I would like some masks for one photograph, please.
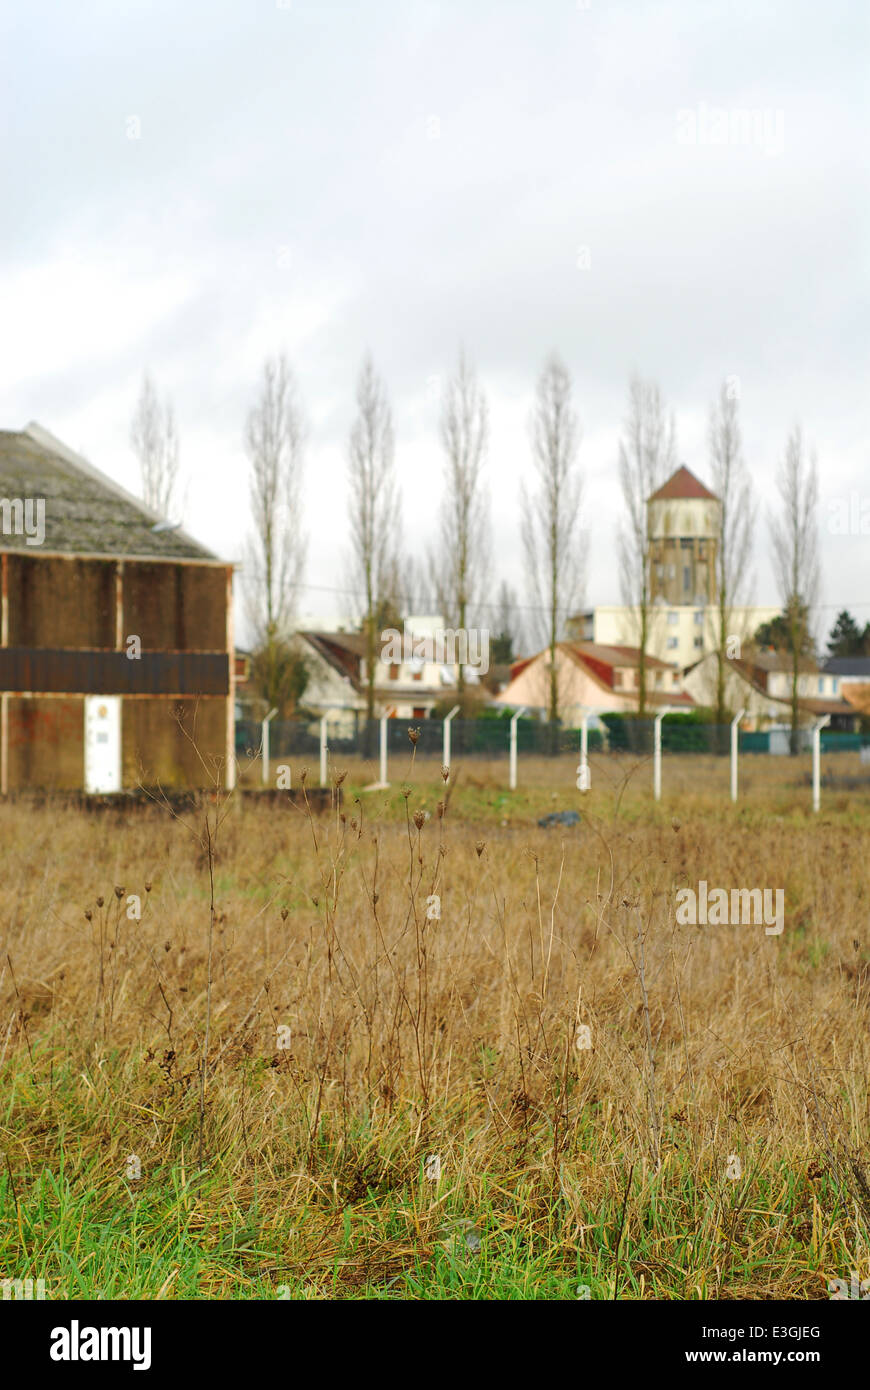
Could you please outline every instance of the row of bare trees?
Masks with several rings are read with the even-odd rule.
[[[356,384],[356,413],[348,437],[348,494],[350,550],[346,566],[346,587],[355,604],[366,657],[368,714],[374,716],[376,660],[383,628],[398,625],[408,611],[439,611],[450,627],[466,631],[490,607],[491,557],[490,495],[485,475],[490,436],[487,399],[468,357],[463,351],[443,393],[439,429],[444,458],[444,491],[437,523],[437,541],[423,564],[402,552],[401,497],[396,476],[394,431],[388,393],[369,355],[364,361]],[[248,561],[248,597],[263,697],[282,709],[289,703],[280,676],[294,666],[287,647],[306,548],[300,497],[305,426],[292,372],[284,356],[266,363],[259,397],[248,418],[246,446],[251,466],[251,495],[254,530]],[[533,485],[523,487],[523,538],[528,579],[541,632],[553,651],[580,592],[584,543],[580,530],[579,429],[569,373],[554,355],[541,372],[532,422]],[[513,591],[503,583],[498,596],[499,627],[517,629],[518,605]],[[551,689],[551,717],[558,716],[558,690]],[[465,677],[461,667],[458,678],[460,700],[464,695]]]
[[[444,484],[435,545],[423,563],[401,552],[402,501],[395,468],[395,436],[388,392],[369,355],[362,364],[356,386],[356,410],[347,445],[350,542],[345,581],[365,643],[368,715],[374,715],[376,659],[382,630],[410,611],[437,611],[454,628],[494,624],[480,615],[493,607],[490,497],[486,474],[489,445],[488,399],[464,350],[442,393],[439,430],[444,459]],[[267,361],[245,429],[253,529],[246,556],[246,597],[256,656],[254,678],[266,700],[283,712],[294,706],[304,687],[304,671],[292,652],[291,638],[308,545],[301,500],[307,424],[294,373],[284,355]],[[530,423],[531,467],[521,486],[521,532],[529,603],[522,619],[515,592],[503,581],[496,600],[498,634],[505,655],[520,642],[549,651],[549,717],[560,717],[556,647],[583,595],[587,544],[582,522],[583,475],[579,460],[581,432],[570,373],[554,352],[540,371]],[[639,713],[643,718],[649,707],[649,655],[654,617],[651,534],[647,501],[677,467],[676,427],[656,383],[632,377],[617,461],[625,511],[618,541],[622,596],[636,623]],[[728,646],[736,606],[747,602],[755,507],[742,442],[737,391],[724,382],[709,417],[708,460],[712,490],[719,501],[715,557],[717,669],[715,704],[717,723],[726,719]],[[819,587],[816,541],[817,465],[796,425],[788,439],[778,479],[780,507],[770,518],[771,544],[783,608],[791,625],[793,725],[797,728],[799,655],[807,649],[806,624]],[[164,518],[175,503],[179,445],[171,405],[161,405],[151,380],[146,376],[130,434],[140,460],[145,501]]]

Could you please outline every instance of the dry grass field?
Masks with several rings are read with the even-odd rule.
[[[870,793],[826,788],[820,816],[811,815],[806,760],[746,760],[741,806],[727,804],[727,764],[693,757],[665,760],[663,802],[652,803],[650,766],[592,759],[593,791],[579,795],[569,766],[523,763],[519,791],[504,791],[504,769],[469,763],[447,787],[432,764],[394,768],[390,791],[363,792],[370,768],[334,769],[330,810],[215,796],[177,815],[160,805],[124,815],[18,802],[0,805],[0,1093],[2,1100],[0,1267],[3,1277],[45,1279],[49,1297],[168,1298],[827,1299],[830,1279],[870,1276],[867,1011],[870,998]],[[675,891],[705,879],[711,887],[784,889],[784,932],[769,936],[761,925],[685,926],[676,922]],[[539,829],[538,816],[568,808],[581,811],[579,826]]]

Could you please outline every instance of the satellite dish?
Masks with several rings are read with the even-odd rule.
[[[182,526],[182,521],[180,520],[174,522],[166,520],[167,521],[161,521],[152,526],[151,530],[153,534],[157,534],[166,533],[178,530]]]

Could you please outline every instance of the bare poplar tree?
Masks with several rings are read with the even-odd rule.
[[[375,371],[371,357],[367,355],[359,373],[356,396],[358,413],[351,430],[349,444],[350,517],[352,552],[352,587],[359,592],[362,602],[362,626],[365,637],[367,679],[366,702],[368,720],[373,719],[376,668],[379,649],[379,630],[386,618],[394,616],[399,588],[397,545],[399,530],[399,503],[394,474],[394,438],[391,412],[385,389]]]
[[[798,698],[801,658],[812,646],[809,614],[817,598],[820,577],[816,512],[818,497],[818,471],[815,451],[806,452],[800,425],[795,425],[788,437],[777,481],[781,507],[780,514],[771,513],[769,520],[775,572],[788,628],[788,636],[791,653],[791,718],[790,751],[794,756],[798,751],[799,706]]]
[[[530,426],[536,486],[532,493],[521,483],[522,534],[529,587],[534,599],[537,634],[546,641],[550,655],[549,673],[548,716],[554,726],[561,715],[556,656],[557,643],[561,640],[565,620],[579,600],[584,574],[584,542],[579,530],[582,477],[578,465],[580,435],[578,419],[572,403],[572,387],[569,372],[555,353],[547,361],[539,377]]]
[[[251,463],[250,496],[254,533],[248,548],[248,606],[257,649],[258,681],[265,699],[280,710],[293,703],[301,682],[288,646],[297,594],[305,562],[306,542],[301,513],[303,450],[306,430],[295,379],[284,355],[265,361],[258,401],[248,414],[245,431],[245,446]]]
[[[713,489],[719,500],[715,564],[717,624],[716,724],[723,725],[726,719],[727,638],[733,633],[733,609],[748,585],[748,564],[751,552],[753,528],[752,492],[743,456],[737,395],[727,382],[722,384],[718,400],[710,407],[709,448]]]
[[[179,446],[174,411],[168,400],[161,406],[154,384],[149,375],[145,373],[140,394],[131,423],[130,438],[140,464],[143,500],[148,508],[164,519],[169,519],[171,511],[176,502],[175,492],[178,478]]]
[[[647,708],[647,650],[653,617],[651,597],[651,539],[648,523],[647,501],[675,465],[676,439],[673,415],[667,417],[659,388],[656,383],[642,381],[636,374],[630,381],[627,413],[624,425],[624,436],[619,445],[619,473],[626,515],[618,537],[623,602],[633,610],[639,656],[638,671],[638,714],[643,719]]]
[[[489,569],[489,512],[483,472],[488,440],[488,409],[486,399],[473,370],[462,350],[455,375],[448,382],[443,396],[440,425],[441,440],[445,453],[445,493],[441,508],[439,544],[432,570],[433,587],[440,607],[450,626],[463,630],[467,628],[469,616],[476,611],[481,600]],[[465,687],[464,672],[460,663],[457,686],[461,695]]]

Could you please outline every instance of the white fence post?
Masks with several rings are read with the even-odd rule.
[[[278,712],[276,708],[271,708],[263,720],[261,727],[262,767],[262,782],[264,786],[268,785],[269,779],[270,755],[270,722]]]
[[[730,763],[730,793],[732,802],[736,802],[738,793],[738,737],[740,721],[746,713],[745,709],[741,709],[731,722]]]
[[[387,786],[387,716],[383,715],[380,721],[380,781],[382,785]]]
[[[327,757],[328,753],[327,736],[327,717],[325,714],[320,721],[320,786],[326,786],[327,782]]]
[[[526,713],[526,708],[522,707],[513,714],[510,723],[510,766],[509,785],[511,790],[515,790],[517,783],[517,720]]]
[[[654,748],[653,752],[654,772],[654,800],[659,801],[661,797],[661,723],[667,711],[663,711],[654,717]]]
[[[451,722],[460,709],[460,705],[456,705],[452,709],[445,717],[444,721],[443,736],[443,763],[449,770],[451,754]]]
[[[820,731],[830,723],[830,715],[825,715],[815,723],[812,730],[812,777],[813,799],[813,811],[817,813],[820,807]]]

